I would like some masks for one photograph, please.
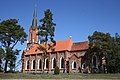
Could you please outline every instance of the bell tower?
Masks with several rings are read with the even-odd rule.
[[[36,8],[35,6],[33,17],[32,24],[29,30],[29,41],[28,39],[27,44],[33,44],[31,45],[38,43],[38,37],[37,33],[38,33],[37,20],[37,13]]]

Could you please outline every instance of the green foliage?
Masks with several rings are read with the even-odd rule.
[[[9,69],[9,72],[15,72],[16,65],[17,55],[19,55],[19,52],[22,50],[19,50],[15,49],[17,50],[12,50],[10,57],[11,56],[9,59],[8,65]]]
[[[17,54],[18,56],[19,52],[18,54],[19,50],[14,50],[14,47],[19,41],[22,45],[26,39],[27,36],[25,32],[24,33],[24,28],[22,27],[18,24],[18,20],[14,19],[7,19],[9,20],[5,20],[1,22],[0,23],[0,41],[2,49],[4,49],[4,56],[1,58],[5,60],[5,69],[4,67],[5,73],[7,71],[7,67],[8,63],[13,63],[9,61],[14,60],[15,60]]]
[[[114,38],[113,39],[111,43],[112,50],[111,55],[108,55],[108,65],[109,63],[108,68],[109,68],[108,71],[112,73],[118,73],[119,72],[120,74],[120,36],[116,33]]]
[[[115,37],[113,37],[108,33],[99,32],[95,31],[92,36],[90,36],[88,37],[89,41],[89,48],[88,53],[90,53],[89,55],[89,59],[92,60],[91,57],[92,56],[94,52],[98,54],[96,54],[98,57],[99,61],[101,61],[102,57],[106,57],[107,63],[108,72],[120,72],[120,66],[119,68],[120,64],[120,61],[119,63],[120,57],[120,36],[116,33]]]
[[[54,74],[57,75],[60,73],[59,67],[57,65],[54,70]]]
[[[54,35],[55,27],[53,27],[57,25],[54,23],[53,22],[53,18],[52,17],[53,15],[51,11],[49,10],[51,9],[47,9],[45,12],[45,17],[39,21],[42,22],[42,26],[39,26],[39,30],[38,35],[40,39],[40,42],[46,45],[44,46],[40,46],[41,48],[39,48],[40,50],[43,49],[41,50],[45,53],[47,53],[47,50],[51,50],[49,49],[54,50],[53,48],[56,44],[56,42],[53,37],[54,37]],[[48,42],[52,42],[50,43],[48,44]],[[48,46],[48,49],[47,47]]]
[[[53,22],[53,18],[52,17],[53,15],[51,11],[49,10],[51,9],[47,9],[44,13],[44,18],[39,21],[42,23],[41,27],[40,25],[38,29],[39,29],[37,36],[38,35],[40,39],[40,42],[44,45],[38,45],[40,46],[36,49],[42,50],[40,51],[43,51],[44,54],[43,57],[45,61],[45,57],[46,57],[48,52],[46,51],[48,50],[52,50],[53,52],[54,48],[55,44],[56,46],[56,42],[53,37],[54,37],[54,35],[55,27],[53,27],[57,25],[54,23]],[[43,69],[44,67],[45,62],[43,65]],[[44,69],[43,72],[44,74]]]
[[[37,47],[37,49],[46,53],[47,51],[47,49],[43,46],[39,45],[39,47]]]
[[[111,49],[110,45],[112,41],[112,38],[109,33],[98,32],[96,30],[91,37],[90,35],[88,38],[89,40],[89,53],[91,53],[90,58],[92,56],[95,51],[97,54],[98,57],[99,55],[99,59],[100,59],[105,56],[107,56],[107,53],[111,53]]]

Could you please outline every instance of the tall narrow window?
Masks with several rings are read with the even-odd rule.
[[[56,59],[54,57],[52,60],[52,69],[56,67]]]
[[[31,69],[35,69],[35,60],[32,60]]]
[[[76,65],[76,61],[73,61],[72,64],[72,69],[75,69],[77,64]]]
[[[49,65],[49,62],[47,58],[45,60],[45,64],[44,69],[47,69]]]
[[[35,69],[35,60],[33,60],[33,69]]]
[[[46,61],[46,68],[48,68],[49,64],[48,58]]]
[[[74,68],[76,68],[76,64],[77,65],[75,60],[74,64]]]
[[[64,68],[64,58],[62,56],[60,59],[60,68]]]
[[[29,69],[29,60],[26,60],[26,70]]]
[[[86,66],[85,63],[82,63],[82,69],[85,69]]]
[[[42,60],[40,58],[38,61],[38,69],[42,69]]]
[[[82,63],[81,68],[81,72],[84,73],[85,72],[86,64],[84,63]]]
[[[57,67],[56,66],[56,59],[54,58],[53,64],[53,68]]]

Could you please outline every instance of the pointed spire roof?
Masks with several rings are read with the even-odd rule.
[[[34,11],[32,24],[32,29],[36,29],[37,25],[37,16],[36,7],[35,5]]]

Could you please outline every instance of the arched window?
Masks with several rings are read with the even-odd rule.
[[[31,69],[35,69],[35,60],[32,60]]]
[[[54,57],[52,60],[52,69],[56,67],[56,59]]]
[[[84,73],[85,72],[86,64],[84,63],[82,63],[81,67],[82,65],[81,70],[81,72]]]
[[[38,61],[38,69],[42,69],[42,60],[40,58]]]
[[[82,69],[85,69],[85,63],[82,64]]]
[[[26,70],[29,69],[29,60],[26,60]]]
[[[45,60],[45,65],[44,69],[47,69],[49,65],[49,62],[47,58]]]
[[[35,69],[35,60],[33,60],[33,69]]]
[[[74,68],[76,68],[76,64],[77,65],[75,60],[74,64]]]
[[[73,61],[72,64],[72,69],[75,69],[77,64],[76,61]]]
[[[49,64],[48,58],[46,61],[46,68],[48,68]]]
[[[53,64],[53,68],[57,67],[56,66],[56,59],[54,58]]]
[[[60,59],[60,68],[64,68],[64,58],[62,56]]]

